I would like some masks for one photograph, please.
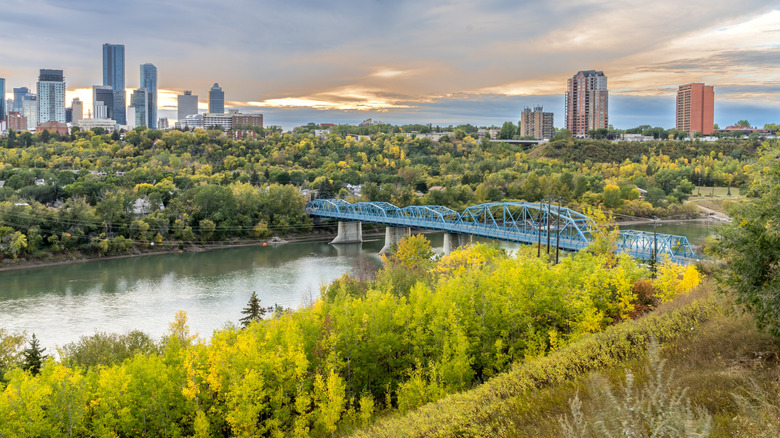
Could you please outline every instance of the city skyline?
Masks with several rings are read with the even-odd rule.
[[[36,0],[29,3],[6,5],[0,23],[6,31],[0,37],[7,48],[0,57],[0,77],[6,78],[6,97],[14,86],[34,89],[36,73],[41,68],[63,69],[68,80],[67,102],[78,96],[90,109],[93,85],[100,84],[100,46],[108,41],[126,46],[125,66],[132,72],[144,63],[153,63],[159,70],[158,94],[159,116],[176,119],[176,97],[186,89],[203,97],[215,81],[230,92],[225,107],[264,113],[268,123],[290,127],[309,122],[356,123],[368,117],[394,123],[410,122],[497,124],[507,120],[517,122],[524,107],[540,105],[555,113],[555,126],[563,128],[566,81],[575,71],[597,69],[609,76],[610,123],[621,129],[643,124],[675,127],[675,93],[680,84],[702,81],[715,86],[715,122],[723,126],[744,118],[756,125],[777,122],[780,87],[780,68],[775,62],[780,45],[780,9],[767,1],[721,2],[692,1],[684,5],[663,0],[649,6],[641,2],[557,2],[547,5],[498,1],[475,4],[465,2],[329,3],[282,4],[269,8],[255,2],[235,1],[222,6],[217,17],[208,2],[146,2],[111,5],[86,0],[64,3]],[[18,39],[13,36],[28,33],[31,20],[37,20],[35,39]],[[190,28],[209,29],[206,42],[191,37]],[[91,24],[112,21],[111,36]],[[140,86],[134,74],[126,76],[128,91]],[[136,32],[142,22],[148,32]],[[209,103],[201,100],[201,112]]]

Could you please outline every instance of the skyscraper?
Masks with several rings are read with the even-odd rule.
[[[583,137],[587,136],[589,130],[608,128],[608,100],[607,79],[602,71],[588,70],[580,71],[567,81],[567,90],[565,98],[566,122],[566,128],[571,131],[574,136]]]
[[[113,116],[114,114],[114,94],[112,86],[93,86],[93,118],[98,119],[111,119],[116,121]]]
[[[31,131],[35,130],[38,123],[38,96],[32,93],[28,93],[23,96],[22,107],[22,112],[26,120],[27,124],[27,130]]]
[[[543,112],[543,106],[537,106],[532,110],[527,106],[521,114],[520,129],[520,134],[523,138],[529,136],[538,139],[548,139],[552,138],[554,131],[553,120],[554,116],[552,112]]]
[[[221,114],[225,112],[224,107],[224,93],[221,87],[219,87],[218,83],[214,83],[213,87],[210,89],[209,96],[209,113],[216,113]]]
[[[13,89],[14,95],[14,101],[12,111],[17,112],[23,115],[23,104],[25,95],[29,94],[29,89],[26,87],[22,87]]]
[[[147,126],[152,129],[157,129],[157,68],[152,64],[149,63],[140,65],[140,88],[146,89],[147,99],[147,107],[146,112],[148,120]]]
[[[677,94],[676,105],[676,129],[682,131],[688,132],[690,136],[694,136],[696,132],[706,135],[712,134],[714,123],[714,86],[707,86],[702,83],[691,83],[679,86]]]
[[[41,69],[37,83],[38,105],[38,124],[53,121],[62,123],[66,123],[65,106],[65,82],[62,70]]]
[[[131,105],[135,111],[135,120],[130,122],[134,122],[134,126],[143,126],[150,127],[148,108],[149,106],[149,97],[146,88],[140,88],[135,90],[134,90],[131,96]]]
[[[5,79],[0,77],[0,121],[6,120],[6,114],[7,112],[5,94]]]
[[[178,110],[178,119],[176,120],[183,121],[188,116],[198,114],[198,95],[192,95],[192,91],[188,90],[185,90],[183,95],[177,96]]]
[[[109,44],[107,43],[103,45],[103,86],[112,86],[113,94],[113,102],[112,119],[122,125],[126,124],[125,109],[126,104],[125,85],[125,49],[124,45],[118,44]]]
[[[75,123],[83,119],[83,102],[78,98],[74,98],[72,101],[72,122]]]

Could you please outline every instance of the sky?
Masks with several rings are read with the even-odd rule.
[[[77,95],[91,109],[91,85],[102,85],[102,43],[125,44],[127,92],[139,86],[139,65],[150,62],[158,67],[159,116],[176,120],[176,96],[187,89],[200,96],[200,109],[207,110],[208,91],[216,81],[224,89],[227,107],[264,114],[265,125],[279,125],[286,129],[312,122],[356,124],[368,118],[394,124],[429,123],[442,126],[464,123],[486,126],[518,121],[523,108],[539,105],[555,114],[555,127],[563,127],[566,80],[581,70],[602,70],[608,78],[610,125],[623,129],[645,124],[674,128],[676,88],[683,83],[704,82],[715,87],[715,122],[723,127],[745,119],[755,126],[780,122],[780,3],[756,0],[727,1],[633,0],[498,0],[466,1],[392,0],[268,1],[264,0],[186,1],[154,0],[8,0],[0,12],[0,77],[6,78],[7,97],[15,86],[35,88],[39,68],[64,69],[68,102]]]

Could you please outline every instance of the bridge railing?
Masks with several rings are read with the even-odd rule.
[[[412,206],[401,208],[386,202],[361,202],[352,204],[339,199],[323,199],[307,202],[306,211],[309,215],[345,221],[359,221],[391,226],[433,230],[529,244],[540,243],[546,244],[548,239],[552,245],[559,245],[562,250],[577,251],[589,246],[596,227],[592,219],[583,214],[567,208],[559,208],[554,205],[522,202],[488,203],[468,207],[461,214],[444,206]],[[618,250],[643,259],[651,259],[654,253],[658,255],[666,254],[674,261],[685,262],[699,258],[694,252],[686,237],[633,230],[619,231]]]

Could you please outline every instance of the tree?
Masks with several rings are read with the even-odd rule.
[[[736,293],[737,301],[742,304],[755,315],[758,326],[766,329],[775,336],[780,336],[780,225],[780,161],[780,143],[774,142],[765,147],[758,162],[751,167],[752,183],[747,195],[751,198],[748,202],[736,204],[730,211],[734,222],[725,225],[719,230],[720,238],[714,249],[725,261],[725,269],[718,273],[718,277],[724,289],[731,289]]]
[[[40,347],[39,342],[35,334],[33,334],[31,339],[29,342],[31,346],[23,351],[23,360],[22,369],[29,371],[34,375],[37,375],[40,371],[43,362],[48,356],[42,353],[47,349]]]
[[[734,124],[738,127],[743,127],[750,128],[751,126],[750,122],[746,120],[740,120]]]
[[[499,139],[512,139],[517,131],[517,128],[515,124],[507,121],[503,125],[499,133]]]
[[[252,321],[261,320],[266,312],[265,308],[261,307],[260,302],[261,301],[257,296],[255,291],[253,291],[247,306],[240,312],[246,316],[240,319],[240,321],[243,327],[247,327]]]

